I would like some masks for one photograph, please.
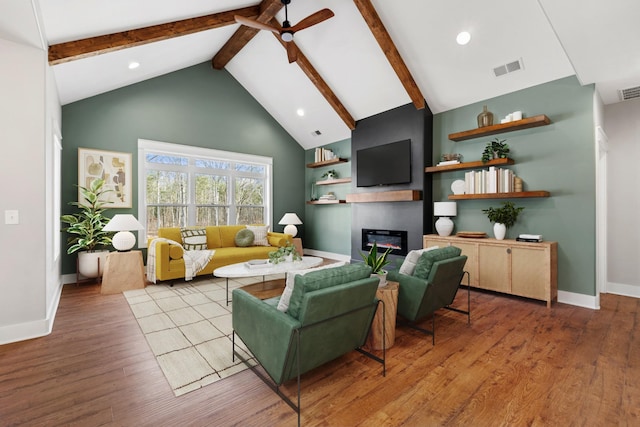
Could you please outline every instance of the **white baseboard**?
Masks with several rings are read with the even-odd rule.
[[[600,309],[599,299],[595,296],[587,295],[564,291],[558,290],[558,302],[592,309]]]
[[[623,296],[627,296],[631,297],[640,298],[640,286],[625,284],[608,282],[606,291],[609,293]]]
[[[348,255],[339,254],[321,251],[310,249],[304,249],[304,254],[307,255],[333,259],[340,261],[350,262],[352,258]]]
[[[62,282],[60,282],[53,298],[50,304],[47,308],[47,313],[45,318],[18,324],[9,325],[0,327],[0,345],[36,338],[48,335],[51,333],[62,291]]]

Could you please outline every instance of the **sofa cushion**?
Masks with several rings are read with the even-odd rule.
[[[185,250],[207,250],[207,239],[206,230],[203,228],[181,228],[181,235],[183,243],[182,247],[183,246]]]
[[[295,275],[304,275],[311,272],[325,269],[330,268],[334,268],[343,266],[347,263],[343,262],[339,262],[316,267],[303,270],[290,271],[286,273],[285,288],[281,296],[277,306],[277,309],[285,313],[288,309],[291,296],[294,288],[295,280]]]
[[[218,226],[221,241],[220,242],[220,247],[236,247],[235,241],[235,237],[238,232],[243,229],[247,229],[245,225],[229,225],[225,226]]]
[[[292,242],[287,237],[283,237],[280,235],[272,235],[272,233],[268,233],[267,235],[267,239],[270,245],[271,246],[278,247],[287,246],[288,244],[292,244]]]
[[[254,233],[250,230],[245,228],[240,230],[236,233],[235,239],[235,243],[237,247],[245,247],[252,246],[255,238]]]
[[[294,288],[289,303],[288,314],[293,318],[298,319],[303,299],[306,293],[370,277],[372,268],[362,263],[357,264],[351,264],[340,267],[327,269],[311,272],[305,275],[295,275],[294,282]]]
[[[418,260],[413,276],[418,277],[424,280],[427,280],[432,267],[435,262],[459,256],[461,253],[461,249],[454,246],[448,246],[446,247],[440,248],[428,251],[423,253]]]
[[[250,230],[254,233],[254,246],[270,246],[267,236],[269,225],[247,225],[246,228]]]
[[[216,249],[222,247],[222,243],[220,233],[221,235],[220,229],[225,227],[223,226],[209,226],[205,227],[207,234],[207,249]]]
[[[170,259],[181,259],[183,256],[184,251],[182,247],[177,245],[170,245],[169,248],[169,253]]]
[[[424,252],[440,248],[437,246],[433,246],[425,249],[414,250],[410,251],[403,262],[399,270],[399,273],[411,276],[413,275],[419,258]]]

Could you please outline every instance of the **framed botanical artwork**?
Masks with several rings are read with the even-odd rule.
[[[96,179],[103,179],[105,182],[104,188],[109,190],[105,196],[105,201],[111,202],[105,206],[108,208],[132,208],[132,157],[131,153],[116,152],[93,149],[82,148],[78,148],[78,184],[83,187],[89,187],[92,181]],[[80,190],[78,190],[78,200],[82,202],[82,196]]]

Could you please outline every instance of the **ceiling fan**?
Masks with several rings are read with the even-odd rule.
[[[314,13],[303,19],[297,24],[293,26],[289,23],[287,6],[291,3],[291,0],[280,0],[285,8],[285,19],[280,27],[275,26],[256,21],[251,19],[235,15],[235,21],[240,24],[256,29],[270,31],[279,34],[282,41],[286,42],[287,54],[289,63],[295,62],[297,58],[297,50],[295,44],[289,42],[293,42],[294,34],[297,32],[322,22],[334,16],[334,14],[331,10],[326,8]]]

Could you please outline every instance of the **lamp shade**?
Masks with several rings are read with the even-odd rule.
[[[284,229],[284,233],[288,234],[294,237],[297,235],[297,229],[296,225],[302,224],[302,222],[299,218],[295,213],[286,213],[279,222],[280,225],[286,225]]]
[[[145,229],[136,218],[131,214],[116,214],[107,224],[103,229],[105,231],[125,231],[140,230]]]
[[[117,214],[111,219],[103,229],[103,231],[118,231],[112,238],[112,244],[117,251],[128,251],[136,244],[135,236],[129,230],[142,230],[144,228],[134,216],[130,214]]]
[[[456,202],[434,202],[434,216],[443,217],[449,217],[457,215],[457,206]]]

